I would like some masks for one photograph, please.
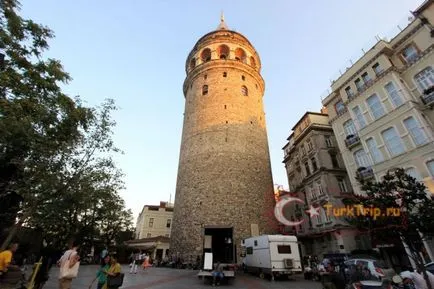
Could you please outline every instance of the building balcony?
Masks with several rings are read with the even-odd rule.
[[[350,149],[355,146],[359,144],[360,144],[360,139],[358,135],[348,135],[345,140],[346,147],[349,149]]]
[[[359,167],[356,174],[359,179],[361,179],[366,180],[374,177],[374,173],[372,168],[370,167]]]
[[[423,95],[421,97],[423,103],[428,106],[433,106],[434,104],[434,86],[431,86],[431,87],[425,90]]]

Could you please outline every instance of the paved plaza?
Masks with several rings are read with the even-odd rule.
[[[126,265],[121,268],[126,272],[124,282],[122,289],[140,289],[144,288],[161,289],[169,288],[186,289],[191,289],[214,288],[210,285],[206,284],[201,280],[196,277],[197,271],[189,270],[184,270],[165,268],[149,268],[145,271],[141,271],[136,274],[129,274],[129,267]],[[222,285],[216,288],[249,289],[285,289],[289,288],[294,289],[322,289],[320,282],[307,281],[303,279],[302,275],[295,276],[293,280],[280,280],[274,281],[262,280],[257,277],[240,273],[230,285]],[[78,277],[73,282],[72,289],[87,289],[95,275],[98,266],[81,266]],[[46,284],[44,289],[58,289],[57,281],[58,269],[54,267],[50,273],[50,279]],[[95,283],[93,288],[97,288]]]

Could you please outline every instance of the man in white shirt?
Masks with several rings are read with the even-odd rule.
[[[77,251],[79,246],[78,247],[78,242],[74,241],[70,244],[70,249],[66,251],[56,264],[61,268],[65,266],[66,262],[70,262],[69,263],[70,268],[74,266],[79,260],[79,256]],[[71,289],[71,287],[72,279],[62,278],[61,277],[59,272],[59,289]]]

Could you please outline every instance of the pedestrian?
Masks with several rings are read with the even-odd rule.
[[[11,264],[14,253],[17,251],[18,247],[18,243],[11,243],[8,248],[8,249],[0,253],[0,278],[6,274],[9,268],[10,269],[19,269],[19,267]]]
[[[334,265],[332,261],[328,259],[324,259],[322,262],[323,265],[325,270],[325,273],[323,273],[322,278],[323,287],[327,289],[345,289],[346,285],[343,276],[335,271]]]
[[[133,256],[133,260],[130,269],[130,274],[137,274],[137,269],[140,264],[141,256],[140,252],[136,252]]]
[[[110,268],[111,264],[110,263],[110,256],[105,256],[104,260],[103,258],[103,263],[98,270],[95,277],[89,286],[89,289],[91,289],[95,281],[98,280],[97,287],[97,289],[102,289],[106,283],[107,281],[107,273],[106,273]]]
[[[46,282],[49,278],[49,272],[54,262],[54,252],[51,248],[46,245],[44,245],[41,251],[42,264],[41,264],[37,273],[35,277],[35,283],[34,288],[37,289],[42,289]]]
[[[78,250],[79,246],[77,241],[73,240],[70,244],[69,248],[63,255],[57,263],[57,264],[61,269],[59,275],[59,289],[71,289],[72,278],[66,278],[62,276],[62,269],[66,266],[70,267],[69,268],[69,269],[73,268],[78,262],[79,264],[79,257]]]
[[[110,267],[105,271],[107,275],[107,281],[103,287],[102,289],[116,289],[122,286],[123,276],[121,270],[121,265],[119,264],[115,255],[111,255],[110,258]],[[115,280],[112,280],[116,278],[120,278],[120,279],[117,283],[117,285],[109,285]]]

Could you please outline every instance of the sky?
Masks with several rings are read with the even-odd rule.
[[[21,0],[23,16],[50,27],[54,32],[56,37],[50,41],[50,50],[44,55],[59,59],[73,79],[63,90],[71,96],[79,95],[91,106],[99,105],[107,98],[113,98],[120,109],[112,115],[117,124],[113,138],[117,147],[123,150],[125,154],[114,156],[119,168],[124,172],[126,189],[120,193],[126,202],[126,206],[134,212],[134,221],[145,204],[157,204],[161,201],[174,201],[183,120],[184,102],[182,87],[185,76],[185,63],[187,55],[201,36],[217,28],[223,10],[228,27],[246,36],[254,46],[261,57],[262,69],[261,73],[266,83],[264,101],[274,183],[287,188],[288,184],[284,165],[282,148],[294,125],[306,111],[320,111],[321,99],[340,69],[348,64],[349,59],[353,59],[374,44],[376,35],[385,36],[398,31],[397,25],[407,21],[411,10],[415,10],[424,0],[366,0],[362,1],[334,0],[295,1],[291,0],[126,0],[122,1],[104,0],[81,0],[69,1],[47,0]]]

